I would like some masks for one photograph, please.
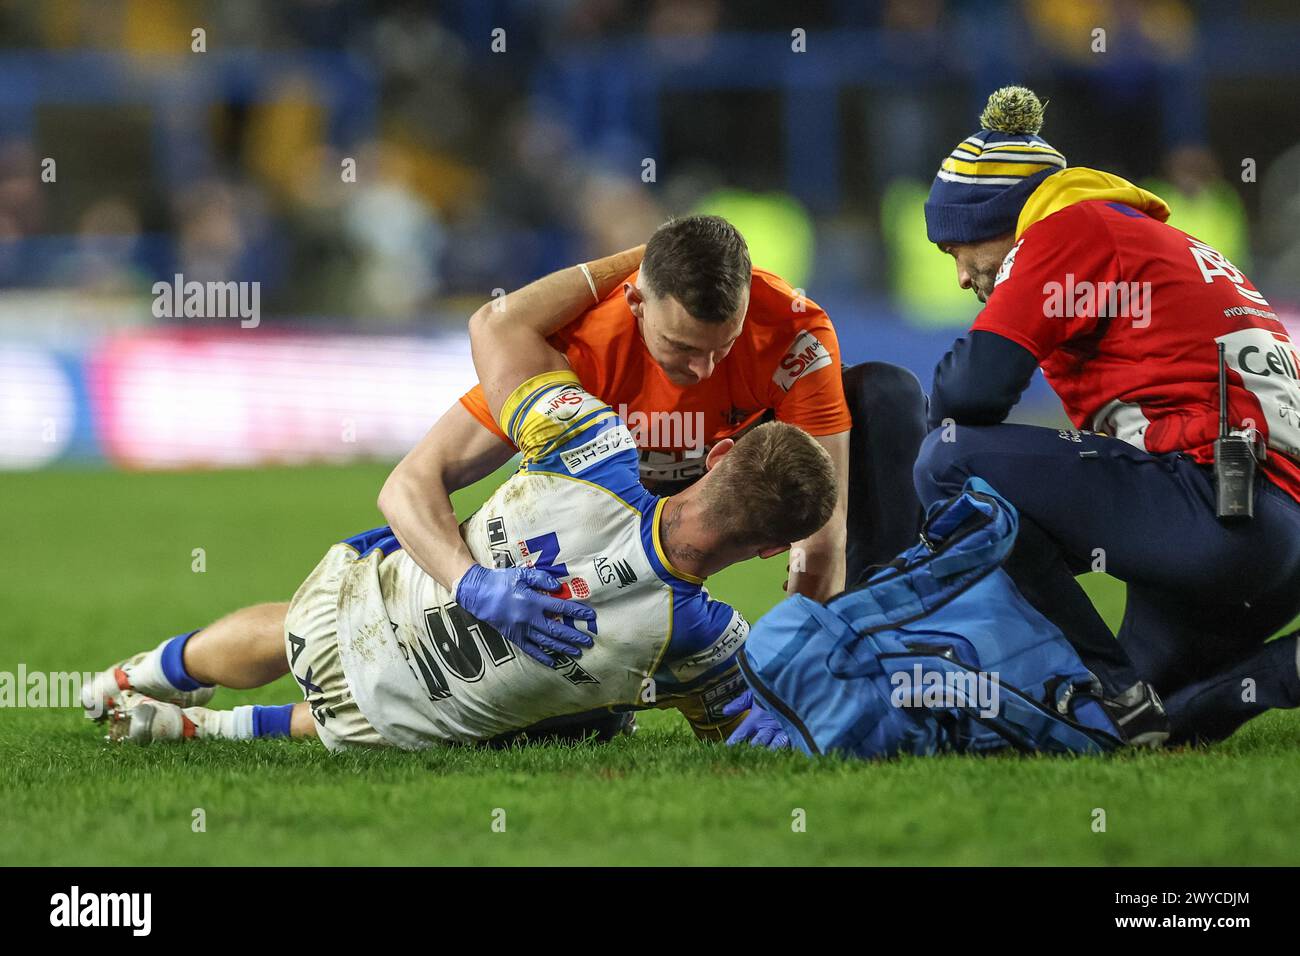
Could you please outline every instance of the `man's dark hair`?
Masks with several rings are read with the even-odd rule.
[[[647,243],[641,267],[641,274],[649,288],[657,297],[671,296],[695,319],[703,322],[720,323],[730,320],[739,309],[752,280],[752,267],[746,243],[739,231],[725,219],[711,215],[695,215],[669,221],[658,228]]]

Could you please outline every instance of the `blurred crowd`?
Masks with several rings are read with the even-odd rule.
[[[422,321],[563,264],[638,243],[669,215],[701,209],[727,215],[748,235],[756,261],[802,287],[877,300],[922,324],[968,321],[970,303],[953,287],[950,264],[926,242],[920,208],[939,160],[974,127],[983,96],[1005,81],[1032,85],[1050,100],[1045,134],[1074,164],[1104,168],[1146,185],[1171,202],[1175,224],[1217,246],[1273,296],[1300,296],[1300,147],[1296,106],[1268,90],[1295,84],[1294,62],[1278,62],[1275,74],[1219,75],[1204,55],[1206,36],[1225,14],[1263,30],[1296,30],[1296,14],[1280,3],[1199,4],[1190,0],[886,0],[880,3],[687,0],[469,0],[403,3],[350,0],[14,0],[0,15],[0,288],[75,289],[102,296],[141,295],[158,279],[260,281],[266,318],[310,316],[387,324]],[[812,81],[834,107],[806,127],[787,99]]]

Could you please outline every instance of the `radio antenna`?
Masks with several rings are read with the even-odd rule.
[[[1219,437],[1227,437],[1229,433],[1228,420],[1228,402],[1226,368],[1226,347],[1224,342],[1218,342],[1218,378],[1219,400]]]

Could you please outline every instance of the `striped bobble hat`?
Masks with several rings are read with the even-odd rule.
[[[1024,87],[1010,86],[994,91],[979,118],[981,130],[961,141],[943,162],[932,185],[924,210],[929,241],[936,243],[974,243],[1014,231],[1023,204],[1043,180],[1067,166],[1065,157],[1037,135],[1043,124],[1044,105],[1033,92]]]

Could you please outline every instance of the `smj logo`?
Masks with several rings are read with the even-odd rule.
[[[681,450],[699,453],[704,449],[705,420],[703,412],[659,411],[652,412],[630,411],[626,404],[621,404],[616,411],[624,422],[639,447],[663,450]]]
[[[542,413],[556,422],[566,422],[572,420],[581,409],[584,399],[584,393],[579,389],[573,386],[566,386],[548,399]]]
[[[832,356],[828,349],[809,330],[803,330],[797,336],[786,353],[778,363],[778,367],[773,376],[773,381],[784,391],[789,391],[796,381],[805,375],[832,364]]]
[[[909,671],[900,670],[891,675],[890,681],[893,688],[890,699],[894,707],[937,709],[977,707],[980,717],[991,718],[999,714],[1000,690],[999,680],[997,672],[928,670],[918,663]]]
[[[60,708],[85,707],[91,717],[98,717],[103,707],[103,700],[83,701],[82,690],[91,686],[94,676],[90,673],[62,672],[28,672],[25,664],[20,664],[16,673],[9,671],[0,671],[0,708]]]
[[[153,284],[151,290],[154,296],[152,314],[157,318],[240,318],[241,328],[256,328],[260,323],[260,282],[215,282],[185,281],[182,274],[176,273],[173,282],[160,281]]]
[[[73,885],[69,893],[56,893],[51,898],[50,925],[56,927],[131,927],[134,936],[148,936],[151,931],[151,893],[81,893],[78,886]]]

